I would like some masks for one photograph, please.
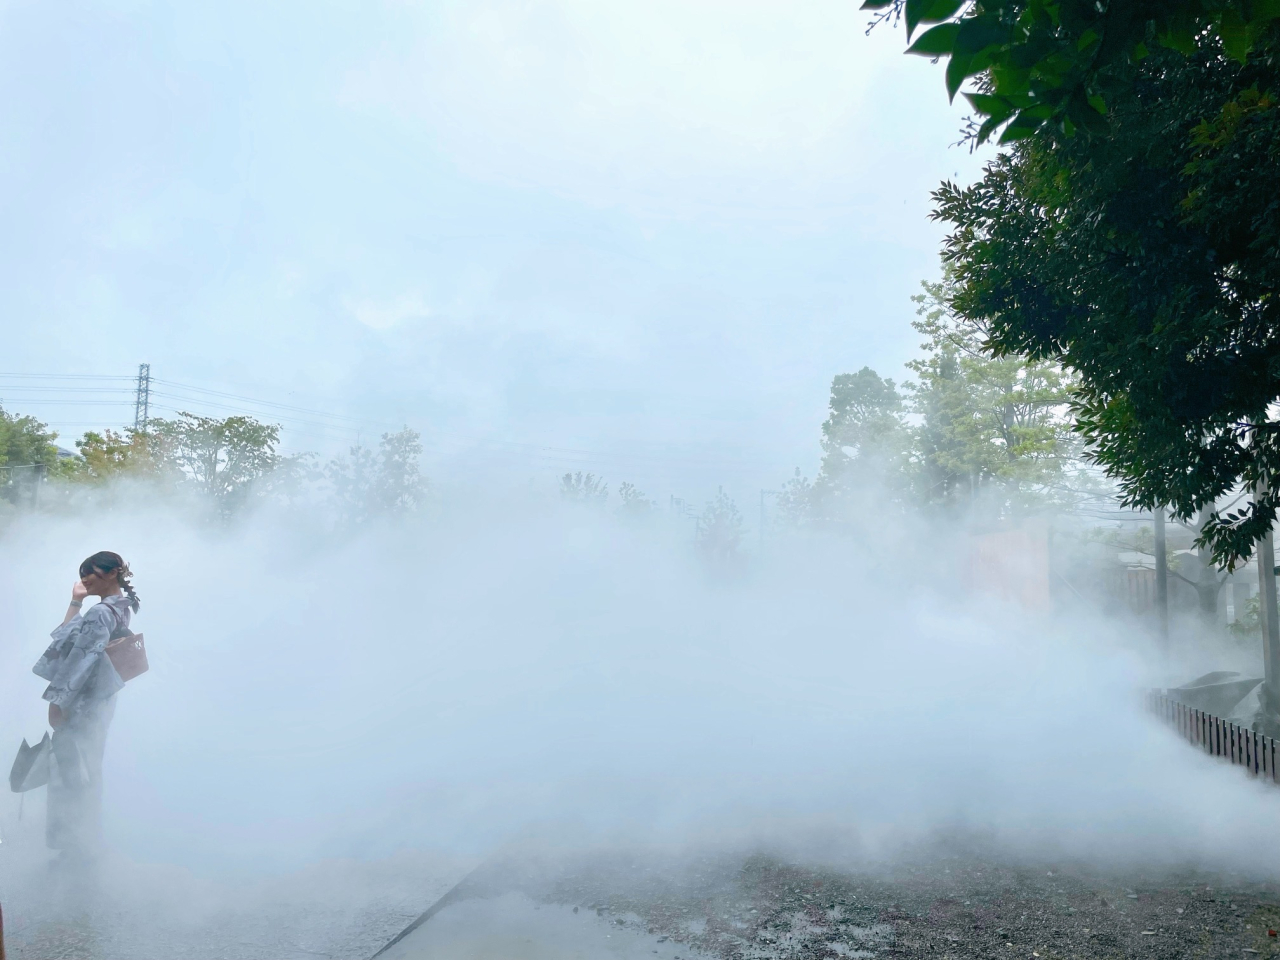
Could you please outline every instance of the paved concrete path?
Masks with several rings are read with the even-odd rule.
[[[891,863],[816,867],[765,854],[665,857],[625,851],[578,853],[523,849],[476,864],[421,853],[373,862],[329,861],[286,875],[239,882],[200,879],[176,868],[106,859],[93,875],[68,877],[39,858],[0,846],[0,902],[4,902],[9,960],[340,960],[427,960],[788,960],[846,958],[1128,958],[1278,958],[1280,949],[1280,884],[1193,868],[1104,870],[1088,864],[1011,860],[979,845],[946,842],[906,852]],[[386,950],[385,946],[419,918],[423,920]]]
[[[4,905],[7,960],[291,960],[367,960],[421,911],[422,904],[434,901],[454,885],[473,864],[424,854],[406,855],[375,862],[327,861],[300,871],[268,878],[208,880],[168,866],[131,864],[108,856],[92,873],[71,875],[44,862],[16,864],[0,847],[0,902]]]

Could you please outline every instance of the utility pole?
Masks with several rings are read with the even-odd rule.
[[[146,434],[149,418],[149,398],[151,378],[149,364],[144,363],[139,365],[137,380],[135,403],[135,416],[134,429],[135,433]]]
[[[1255,555],[1259,579],[1259,615],[1263,646],[1264,668],[1265,672],[1263,706],[1269,718],[1280,716],[1280,620],[1277,613],[1277,597],[1274,538],[1272,530],[1268,529],[1264,537],[1258,542]],[[1264,479],[1257,484],[1255,502],[1268,493],[1268,481]]]
[[[1169,638],[1168,584],[1168,569],[1165,509],[1159,505],[1154,512],[1155,591],[1155,600],[1158,622],[1158,636],[1162,645],[1167,649]]]

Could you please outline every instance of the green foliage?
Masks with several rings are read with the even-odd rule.
[[[39,482],[56,468],[57,450],[54,444],[57,434],[48,430],[46,425],[32,417],[12,415],[0,407],[0,497],[10,501],[21,500]]]
[[[1280,90],[1280,59],[1271,33],[1242,67],[1212,52],[1155,50],[1129,71],[1109,105],[1112,135],[1091,140],[1033,137],[989,165],[981,181],[965,190],[946,183],[935,193],[936,217],[952,223],[945,256],[954,265],[956,290],[952,303],[958,313],[984,325],[996,354],[1059,362],[1079,373],[1076,408],[1079,429],[1095,459],[1119,482],[1124,505],[1150,509],[1165,503],[1185,521],[1241,484],[1249,488],[1280,473],[1280,427],[1269,414],[1280,389],[1280,258],[1276,255],[1280,229],[1280,116],[1274,91]],[[1206,518],[1197,543],[1211,548],[1213,562],[1233,566],[1252,552],[1252,545],[1274,522],[1280,497],[1273,489],[1243,508]]]
[[[1060,498],[1074,446],[1068,409],[1072,381],[1057,364],[1012,355],[992,356],[987,346],[989,327],[954,315],[949,305],[954,289],[950,271],[941,283],[923,283],[925,292],[912,299],[919,305],[913,327],[925,337],[923,357],[907,364],[918,379],[907,387],[913,397],[912,410],[921,420],[915,435],[915,481],[920,499],[926,503],[958,505],[983,499],[1001,512]]]
[[[420,507],[426,488],[426,483],[420,472],[419,460],[423,449],[419,433],[406,427],[400,431],[381,435],[379,446],[379,469],[373,492],[376,508],[385,514],[403,514]]]
[[[419,460],[422,450],[420,436],[416,431],[406,428],[396,433],[383,434],[377,451],[358,445],[350,449],[347,456],[333,459],[324,469],[337,510],[342,521],[349,524],[364,522],[375,516],[396,516],[411,512],[420,506],[426,491],[426,482],[420,471]]]
[[[1072,434],[1070,404],[1074,380],[1055,362],[991,354],[988,326],[957,315],[949,306],[956,287],[949,271],[940,283],[924,283],[913,327],[924,336],[923,356],[907,365],[917,380],[904,384],[905,398],[894,383],[869,368],[833,378],[829,416],[822,426],[823,465],[812,483],[799,472],[783,484],[776,501],[780,521],[792,528],[818,522],[841,525],[858,520],[871,509],[926,507],[966,513],[978,508],[1001,515],[1075,501],[1094,485],[1080,475],[1080,446]]]
[[[184,482],[213,501],[223,516],[229,516],[245,503],[252,492],[266,481],[280,479],[276,472],[296,461],[278,454],[279,427],[244,416],[234,416],[221,419],[203,417],[184,412],[174,420],[151,420],[148,443],[164,466],[175,471]]]
[[[570,502],[602,505],[608,498],[608,488],[604,480],[591,473],[567,473],[561,478],[560,487],[561,498]]]
[[[868,366],[853,374],[840,374],[833,379],[829,403],[829,416],[822,425],[822,465],[812,491],[812,501],[819,515],[834,519],[865,508],[866,495],[872,486],[893,491],[901,488],[910,457],[911,434],[905,419],[905,403],[894,382],[881,377]]]
[[[378,466],[375,452],[362,444],[350,448],[347,456],[334,458],[323,469],[328,482],[340,523],[353,524],[364,522],[373,513],[374,489],[377,482]]]
[[[721,489],[714,500],[708,502],[698,518],[696,540],[699,550],[708,558],[714,561],[727,561],[736,558],[740,553],[744,532],[744,522],[735,502]]]
[[[62,461],[60,475],[65,479],[74,482],[101,484],[123,477],[158,477],[163,471],[163,464],[157,456],[146,433],[130,430],[122,434],[106,428],[102,433],[90,431],[75,442],[80,456]]]
[[[1259,639],[1261,632],[1261,594],[1254,594],[1241,604],[1236,620],[1228,626],[1229,632],[1237,638],[1243,640]]]
[[[618,489],[620,504],[618,511],[620,516],[633,520],[646,518],[652,515],[656,506],[655,502],[647,498],[645,494],[634,485],[628,482],[623,482]]]
[[[792,477],[783,483],[776,497],[776,507],[779,519],[783,525],[792,528],[802,528],[808,526],[814,518],[814,484],[806,477],[802,475],[801,470],[797,467]]]
[[[45,424],[32,417],[11,414],[0,407],[0,466],[9,468],[38,465],[51,468],[57,460],[57,450],[54,444],[58,433],[48,430]]]
[[[952,100],[967,80],[975,79],[977,89],[965,94],[982,122],[974,135],[981,142],[1003,127],[1001,142],[1013,142],[1030,136],[1046,125],[1062,133],[1107,134],[1111,103],[1123,93],[1130,67],[1161,49],[1192,57],[1207,51],[1241,63],[1264,41],[1280,12],[1280,0],[933,0],[866,0],[862,9],[881,11],[880,18],[905,19],[909,44],[919,25],[934,24],[909,46],[908,52],[936,58],[947,56],[946,87]]]

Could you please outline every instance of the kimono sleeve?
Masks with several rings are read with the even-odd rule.
[[[55,641],[34,668],[34,672],[51,681],[42,698],[67,710],[75,704],[102,656],[116,622],[115,614],[104,604],[97,604],[85,614],[55,629],[51,635]]]

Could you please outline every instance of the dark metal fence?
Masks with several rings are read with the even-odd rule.
[[[1280,758],[1280,749],[1277,740],[1183,704],[1158,690],[1146,694],[1147,709],[1175,729],[1191,743],[1201,747],[1209,754],[1223,758],[1232,764],[1245,767],[1250,774],[1280,784],[1280,775],[1277,771],[1277,762]]]

